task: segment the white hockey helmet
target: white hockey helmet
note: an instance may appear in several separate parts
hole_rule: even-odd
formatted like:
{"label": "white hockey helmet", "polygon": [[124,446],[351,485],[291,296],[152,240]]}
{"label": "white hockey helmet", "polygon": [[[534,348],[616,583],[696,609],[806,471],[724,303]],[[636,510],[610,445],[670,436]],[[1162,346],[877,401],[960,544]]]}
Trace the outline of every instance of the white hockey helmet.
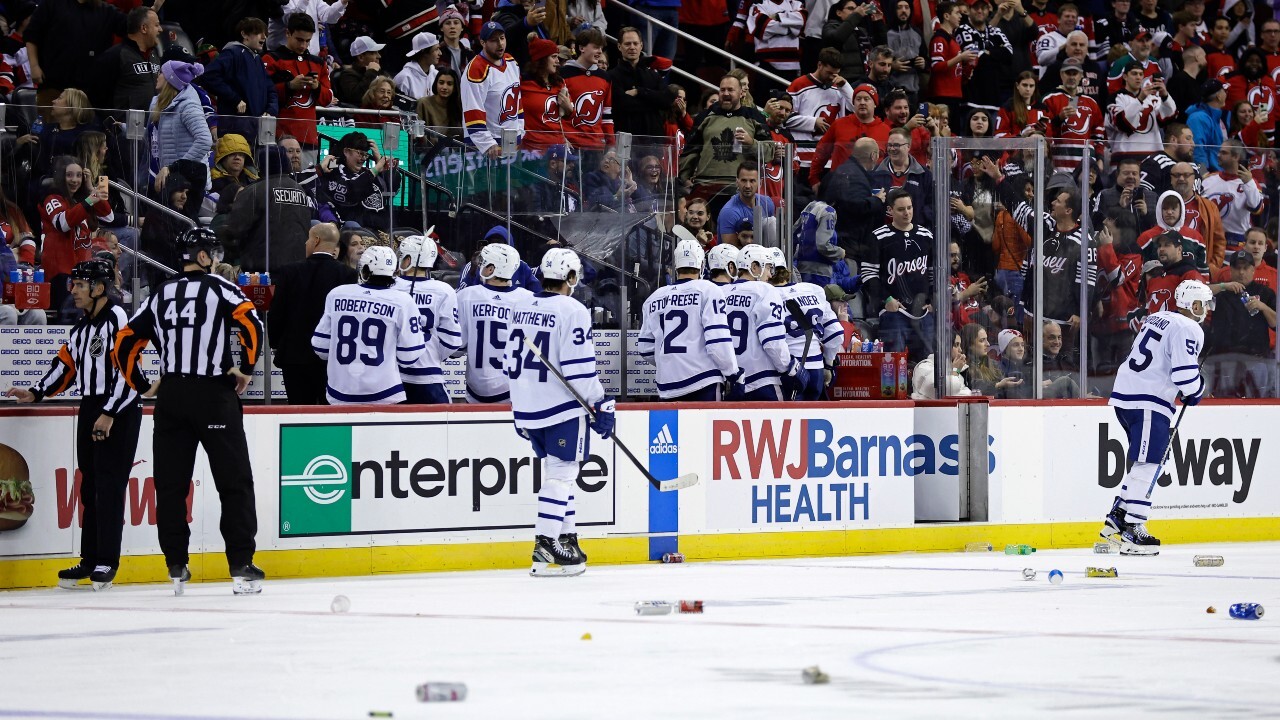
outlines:
{"label": "white hockey helmet", "polygon": [[700,271],[703,267],[706,253],[697,241],[681,240],[676,245],[674,252],[673,264],[675,269],[695,269]]}
{"label": "white hockey helmet", "polygon": [[362,254],[359,263],[360,276],[363,281],[372,276],[394,277],[396,269],[396,260],[394,252],[388,247],[380,245],[369,246]]}
{"label": "white hockey helmet", "polygon": [[732,277],[737,277],[737,265],[740,253],[736,247],[726,244],[720,244],[713,247],[707,254],[707,260],[708,270],[712,272],[722,270],[726,272]]}
{"label": "white hockey helmet", "polygon": [[552,248],[545,253],[539,268],[541,276],[545,279],[567,281],[571,273],[577,277],[570,287],[575,287],[581,279],[582,269],[581,261],[574,251],[563,248]]}
{"label": "white hockey helmet", "polygon": [[772,247],[768,249],[771,254],[774,268],[784,268],[788,266],[788,264],[782,249],[779,247]]}
{"label": "white hockey helmet", "polygon": [[[1213,300],[1213,295],[1208,285],[1198,280],[1184,280],[1177,287],[1175,291],[1175,303],[1177,307],[1187,310],[1198,323],[1202,323],[1211,307]],[[1200,312],[1196,313],[1195,304],[1198,300],[1200,304]]]}
{"label": "white hockey helmet", "polygon": [[[496,278],[510,281],[520,266],[521,259],[517,250],[511,246],[499,243],[492,243],[482,247],[479,254],[479,274],[482,280]],[[489,275],[485,275],[484,269],[492,264],[494,270]]]}
{"label": "white hockey helmet", "polygon": [[[769,249],[761,245],[752,243],[745,246],[738,253],[737,263],[739,270],[746,270],[751,277],[758,280],[767,279],[771,274],[773,263],[773,256]],[[752,269],[754,265],[759,265],[759,273]]]}
{"label": "white hockey helmet", "polygon": [[[435,242],[429,235],[433,228],[424,235],[414,235],[408,236],[401,240],[399,247],[400,266],[403,271],[411,268],[424,268],[429,269],[433,267],[438,257],[438,248]],[[406,259],[411,261],[406,265]]]}

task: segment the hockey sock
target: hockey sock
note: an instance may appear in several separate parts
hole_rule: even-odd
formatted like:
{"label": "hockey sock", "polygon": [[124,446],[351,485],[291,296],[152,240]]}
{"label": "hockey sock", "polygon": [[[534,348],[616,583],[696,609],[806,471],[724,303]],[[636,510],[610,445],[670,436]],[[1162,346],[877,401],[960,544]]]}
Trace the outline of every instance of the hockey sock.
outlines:
{"label": "hockey sock", "polygon": [[575,496],[571,494],[568,499],[568,504],[566,508],[562,529],[562,533],[571,534],[576,532],[576,523]]}
{"label": "hockey sock", "polygon": [[544,461],[543,479],[539,495],[537,520],[535,524],[536,533],[555,539],[564,532],[565,516],[571,506],[572,487],[578,473],[578,463],[574,461],[567,461],[548,456]]}
{"label": "hockey sock", "polygon": [[1126,512],[1125,522],[1132,524],[1147,522],[1152,500],[1145,498],[1157,468],[1157,463],[1135,462],[1125,477],[1121,487],[1122,505]]}

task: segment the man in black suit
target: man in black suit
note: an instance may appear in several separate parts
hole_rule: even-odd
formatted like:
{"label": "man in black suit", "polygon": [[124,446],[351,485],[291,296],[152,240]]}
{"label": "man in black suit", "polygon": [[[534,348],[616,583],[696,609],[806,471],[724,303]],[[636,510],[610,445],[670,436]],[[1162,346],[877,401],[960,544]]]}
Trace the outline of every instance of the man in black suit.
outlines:
{"label": "man in black suit", "polygon": [[287,265],[274,275],[276,290],[267,320],[270,340],[274,351],[273,362],[282,372],[289,405],[326,405],[326,364],[312,350],[311,337],[323,314],[325,297],[334,287],[357,282],[356,271],[338,260],[339,232],[333,223],[322,223],[311,227],[306,240],[306,259]]}

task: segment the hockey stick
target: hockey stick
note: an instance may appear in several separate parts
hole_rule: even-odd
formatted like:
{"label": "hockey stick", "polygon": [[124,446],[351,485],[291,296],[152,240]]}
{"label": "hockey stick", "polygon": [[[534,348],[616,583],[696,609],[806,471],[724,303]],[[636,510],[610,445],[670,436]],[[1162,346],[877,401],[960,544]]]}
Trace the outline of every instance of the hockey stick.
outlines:
{"label": "hockey stick", "polygon": [[[814,329],[813,325],[800,307],[798,302],[794,299],[790,299],[783,303],[792,319],[804,330],[805,336],[805,343],[803,353],[800,361],[802,368],[806,362],[814,333]],[[795,394],[794,390],[790,399],[795,400]]]}
{"label": "hockey stick", "polygon": [[[691,487],[699,482],[699,476],[695,473],[689,473],[670,480],[657,480],[625,445],[615,433],[613,437],[615,446],[622,450],[624,454],[644,476],[652,486],[660,491],[665,492]],[[526,340],[524,344],[537,358],[540,362],[550,370],[588,414],[589,418],[594,421],[596,416],[594,410],[586,401],[569,383],[558,368],[547,362],[535,343]]]}
{"label": "hockey stick", "polygon": [[1145,499],[1149,500],[1156,484],[1163,471],[1164,466],[1166,465],[1170,458],[1174,444],[1177,440],[1177,435],[1180,424],[1188,406],[1189,405],[1183,404],[1179,412],[1170,434],[1170,438],[1169,443],[1155,472],[1153,478],[1145,495]]}

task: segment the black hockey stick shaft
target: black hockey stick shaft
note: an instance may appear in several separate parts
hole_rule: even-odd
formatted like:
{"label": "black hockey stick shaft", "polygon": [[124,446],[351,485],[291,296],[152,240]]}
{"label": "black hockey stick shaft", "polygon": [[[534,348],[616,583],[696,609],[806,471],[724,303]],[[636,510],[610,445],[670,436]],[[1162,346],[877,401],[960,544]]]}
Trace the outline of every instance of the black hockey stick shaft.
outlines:
{"label": "black hockey stick shaft", "polygon": [[1145,499],[1150,499],[1156,484],[1170,458],[1174,445],[1177,440],[1178,431],[1181,422],[1188,406],[1184,403],[1179,411],[1178,415],[1171,430],[1169,442],[1164,452],[1160,463],[1156,469],[1148,489],[1145,495]]}
{"label": "black hockey stick shaft", "polygon": [[789,299],[783,304],[793,320],[804,330],[805,336],[805,344],[800,362],[802,367],[807,363],[807,359],[814,333],[814,328],[808,317],[804,313],[799,304],[795,299]]}

